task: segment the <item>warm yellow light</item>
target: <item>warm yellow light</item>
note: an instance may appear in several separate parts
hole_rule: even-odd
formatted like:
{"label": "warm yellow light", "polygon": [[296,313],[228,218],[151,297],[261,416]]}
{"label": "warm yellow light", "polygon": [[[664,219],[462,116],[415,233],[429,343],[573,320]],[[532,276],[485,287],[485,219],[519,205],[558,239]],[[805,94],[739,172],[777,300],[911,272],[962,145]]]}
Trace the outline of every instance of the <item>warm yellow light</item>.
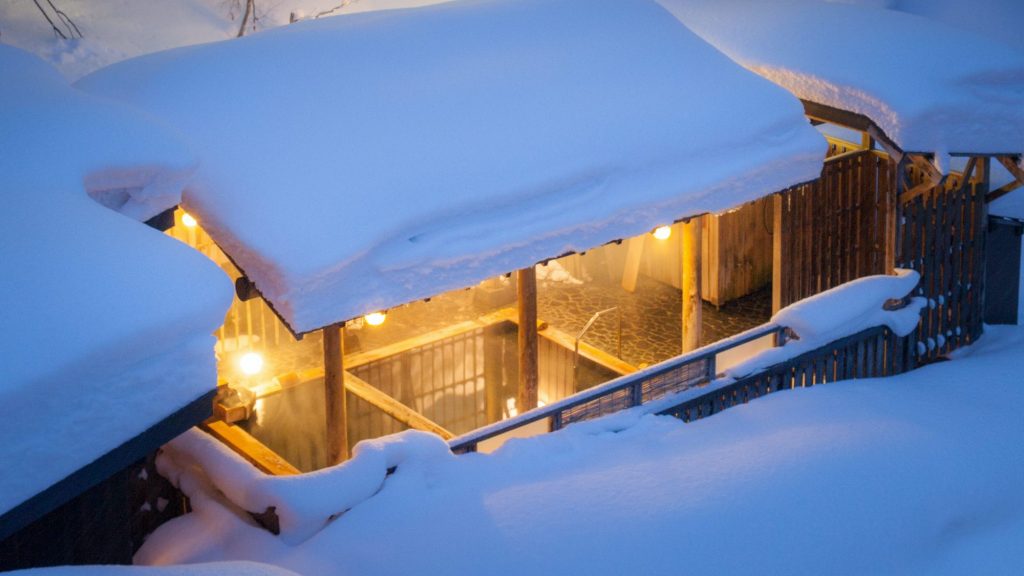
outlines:
{"label": "warm yellow light", "polygon": [[263,358],[259,353],[253,352],[249,352],[240,357],[239,363],[240,368],[245,375],[250,376],[257,374],[262,370],[264,362]]}
{"label": "warm yellow light", "polygon": [[364,321],[368,324],[372,326],[378,326],[384,323],[386,319],[386,312],[375,312],[364,316]]}
{"label": "warm yellow light", "polygon": [[668,239],[671,235],[671,226],[660,226],[654,230],[652,234],[656,239],[660,240],[664,240]]}
{"label": "warm yellow light", "polygon": [[186,212],[183,212],[181,220],[183,225],[190,228],[197,226],[197,220],[193,216]]}

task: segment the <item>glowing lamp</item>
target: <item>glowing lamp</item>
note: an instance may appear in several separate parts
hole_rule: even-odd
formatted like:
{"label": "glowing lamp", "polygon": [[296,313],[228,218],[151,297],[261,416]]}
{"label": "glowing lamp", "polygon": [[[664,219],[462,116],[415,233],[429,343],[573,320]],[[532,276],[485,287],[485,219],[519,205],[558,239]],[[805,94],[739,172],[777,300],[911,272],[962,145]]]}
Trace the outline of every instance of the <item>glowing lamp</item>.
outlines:
{"label": "glowing lamp", "polygon": [[197,227],[197,220],[193,216],[186,212],[183,212],[181,220],[183,225],[189,228]]}
{"label": "glowing lamp", "polygon": [[368,325],[373,326],[378,326],[384,323],[386,319],[386,312],[375,312],[364,316],[364,320]]}
{"label": "glowing lamp", "polygon": [[259,373],[262,370],[264,362],[263,358],[259,353],[253,352],[249,352],[240,357],[239,366],[243,373],[248,376],[252,376]]}
{"label": "glowing lamp", "polygon": [[667,240],[671,235],[671,226],[660,226],[654,230],[652,234],[656,239],[661,240]]}

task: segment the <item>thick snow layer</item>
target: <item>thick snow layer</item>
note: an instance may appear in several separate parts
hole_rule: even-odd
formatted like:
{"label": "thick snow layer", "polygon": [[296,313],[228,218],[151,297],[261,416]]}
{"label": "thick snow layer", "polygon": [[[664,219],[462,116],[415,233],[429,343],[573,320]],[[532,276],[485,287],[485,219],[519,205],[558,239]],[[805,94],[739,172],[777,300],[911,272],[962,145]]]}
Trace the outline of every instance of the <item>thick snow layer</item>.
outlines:
{"label": "thick snow layer", "polygon": [[0,192],[3,196],[3,224],[0,228],[0,299],[4,304],[0,345],[0,461],[13,468],[0,476],[0,514],[136,435],[215,386],[212,331],[220,324],[231,297],[230,284],[216,266],[184,245],[97,203],[85,190],[89,183],[116,182],[118,186],[135,188],[142,198],[148,189],[161,191],[131,205],[177,196],[193,161],[184,147],[157,124],[120,106],[74,90],[50,67],[35,57],[8,46],[0,46]]}
{"label": "thick snow layer", "polygon": [[211,436],[194,429],[170,442],[158,458],[159,472],[191,495],[201,498],[210,491],[196,490],[206,482],[231,503],[244,511],[262,513],[273,507],[280,521],[281,540],[293,544],[300,543],[322,529],[329,521],[377,493],[383,485],[388,469],[398,465],[413,466],[420,461],[435,461],[453,456],[444,440],[433,434],[416,431],[379,440],[364,441],[358,444],[351,459],[340,465],[299,476],[270,477],[262,473]]}
{"label": "thick snow layer", "polygon": [[[183,46],[223,40],[235,37],[239,29],[244,1],[218,0],[63,0],[53,3],[68,15],[82,33],[83,38],[59,39],[32,1],[0,1],[0,42],[32,52],[51,63],[68,78],[73,80],[117,61],[145,54]],[[258,30],[286,24],[293,13],[302,18],[407,7],[435,3],[441,0],[277,0],[273,2],[257,2]]]}
{"label": "thick snow layer", "polygon": [[961,0],[836,0],[841,2],[865,5],[919,15],[996,40],[1024,52],[1024,35],[1020,34],[1018,23],[1024,20],[1024,4],[1017,0],[972,0],[968,2]]}
{"label": "thick snow layer", "polygon": [[1000,43],[922,17],[865,6],[804,0],[754,2],[747,0],[658,0],[687,26],[740,63],[807,100],[866,115],[904,150],[916,152],[1013,153],[1024,149],[1024,55]]}
{"label": "thick snow layer", "polygon": [[32,569],[9,572],[8,576],[298,576],[294,572],[270,565],[248,562],[218,562],[216,563],[198,564],[164,567],[122,566],[69,566]]}
{"label": "thick snow layer", "polygon": [[495,453],[425,459],[410,467],[400,463],[378,493],[349,510],[301,545],[290,546],[212,499],[201,499],[194,512],[162,527],[144,545],[135,562],[150,564],[236,559],[260,560],[307,574],[700,574],[1016,574],[1024,563],[1024,454],[1019,447],[1024,434],[1024,389],[1019,384],[1019,359],[1024,350],[1024,328],[989,327],[985,338],[953,360],[893,378],[849,381],[778,393],[690,424],[630,411],[572,426],[545,436],[512,440]]}
{"label": "thick snow layer", "polygon": [[912,270],[897,269],[895,275],[876,275],[863,277],[828,290],[785,307],[772,316],[771,322],[793,330],[796,336],[781,347],[769,348],[725,371],[729,378],[738,378],[798,356],[837,340],[876,326],[886,326],[898,336],[908,336],[920,323],[920,312],[927,304],[927,299],[920,297],[911,298],[905,306],[892,310],[886,309],[887,302],[903,300],[916,288],[920,280],[920,274]]}
{"label": "thick snow layer", "polygon": [[819,175],[824,140],[808,125],[799,103],[784,91],[746,71],[691,33],[657,5],[643,0],[491,0],[361,14],[304,22],[233,41],[176,50],[119,63],[79,81],[81,88],[134,103],[173,124],[192,139],[203,161],[197,177],[186,193],[185,204],[298,332],[461,287],[573,250],[583,250],[693,214],[724,209]]}

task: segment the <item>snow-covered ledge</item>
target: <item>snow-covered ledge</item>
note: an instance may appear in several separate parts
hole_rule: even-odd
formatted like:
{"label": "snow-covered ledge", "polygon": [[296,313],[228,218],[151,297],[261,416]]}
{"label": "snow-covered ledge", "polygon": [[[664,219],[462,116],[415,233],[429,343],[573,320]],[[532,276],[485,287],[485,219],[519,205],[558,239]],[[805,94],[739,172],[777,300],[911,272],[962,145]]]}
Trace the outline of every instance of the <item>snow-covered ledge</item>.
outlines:
{"label": "snow-covered ledge", "polygon": [[876,326],[886,326],[898,336],[910,335],[919,323],[921,310],[928,304],[924,297],[914,297],[900,307],[890,305],[895,301],[904,301],[920,282],[919,272],[897,268],[894,275],[877,275],[864,277],[841,285],[783,308],[772,317],[771,322],[790,329],[797,336],[789,340],[783,346],[765,350],[727,370],[726,376],[733,379],[741,378],[793,358],[837,340]]}

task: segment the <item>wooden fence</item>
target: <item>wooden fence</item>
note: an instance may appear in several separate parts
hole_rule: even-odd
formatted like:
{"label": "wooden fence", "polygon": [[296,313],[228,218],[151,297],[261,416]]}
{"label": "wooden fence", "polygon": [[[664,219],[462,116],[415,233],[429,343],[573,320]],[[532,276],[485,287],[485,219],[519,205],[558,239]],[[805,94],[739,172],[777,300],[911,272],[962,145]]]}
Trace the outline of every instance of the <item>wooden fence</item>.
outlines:
{"label": "wooden fence", "polygon": [[913,368],[915,364],[910,338],[897,336],[885,327],[875,327],[847,337],[773,366],[766,370],[714,389],[669,408],[661,410],[659,414],[671,415],[687,422],[708,416],[773,392],[802,387],[808,387],[841,380],[888,376],[902,373]]}
{"label": "wooden fence", "polygon": [[775,222],[775,257],[773,308],[777,310],[792,303],[863,276],[888,273],[886,251],[888,207],[895,205],[894,196],[896,188],[895,173],[891,162],[885,155],[867,150],[846,153],[826,160],[819,180],[793,188],[776,195]]}
{"label": "wooden fence", "polygon": [[[921,361],[929,361],[975,341],[980,337],[983,329],[985,240],[987,227],[987,208],[986,204],[988,160],[984,158],[971,159],[964,174],[955,173],[931,189],[914,193],[909,197],[902,197],[898,209],[898,232],[896,240],[896,266],[918,271],[923,279],[914,294],[928,299],[928,307],[922,312],[922,321],[913,337],[916,344],[916,352]],[[915,182],[914,170],[908,169],[906,181],[901,181],[901,189],[908,188]]]}

